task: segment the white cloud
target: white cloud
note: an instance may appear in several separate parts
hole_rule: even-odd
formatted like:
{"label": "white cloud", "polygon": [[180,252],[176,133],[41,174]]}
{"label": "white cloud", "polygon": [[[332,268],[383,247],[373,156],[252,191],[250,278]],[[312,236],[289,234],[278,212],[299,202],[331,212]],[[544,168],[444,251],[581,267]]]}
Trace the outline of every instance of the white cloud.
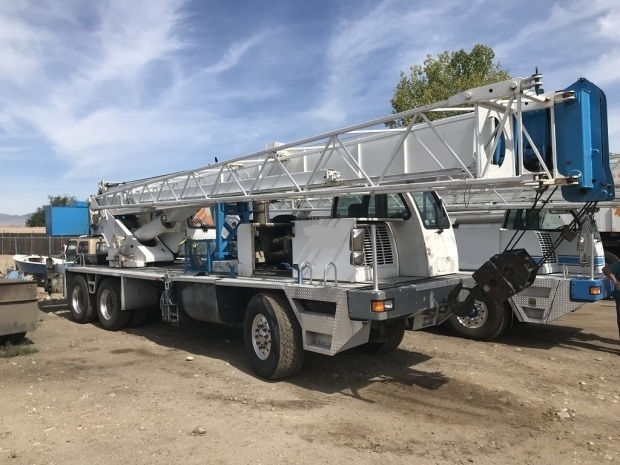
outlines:
{"label": "white cloud", "polygon": [[530,16],[524,21],[513,21],[517,33],[505,34],[505,38],[494,46],[497,56],[516,64],[518,68],[530,66],[532,62],[553,67],[554,72],[580,70],[581,75],[590,74],[590,67],[600,61],[600,54],[593,52],[619,45],[620,8],[615,0],[578,0],[570,2],[555,2],[549,10],[538,17]]}
{"label": "white cloud", "polygon": [[[7,131],[16,131],[19,126],[30,126],[49,140],[59,157],[77,172],[83,167],[96,166],[104,161],[112,165],[138,146],[143,151],[155,148],[164,140],[171,139],[171,132],[183,133],[182,128],[169,122],[184,124],[181,119],[167,119],[162,114],[175,103],[167,100],[166,90],[162,93],[160,101],[150,99],[144,104],[139,95],[143,91],[144,68],[154,63],[170,61],[172,79],[168,84],[169,95],[175,96],[174,54],[184,46],[176,31],[183,17],[180,10],[185,2],[162,0],[137,2],[112,1],[99,4],[99,16],[92,16],[87,20],[94,31],[81,31],[63,38],[58,33],[53,41],[45,42],[41,52],[35,47],[29,48],[30,54],[25,54],[24,63],[29,63],[29,69],[42,71],[35,83],[28,82],[17,92],[22,94],[22,98],[16,98],[8,92],[0,98],[7,113],[0,124]],[[66,22],[65,11],[47,11],[45,25],[27,24],[27,20],[15,22],[20,26],[12,33],[4,31],[9,37],[0,43],[17,50],[24,44],[52,34],[55,23]],[[10,15],[2,15],[0,10],[0,23],[14,20]],[[77,36],[84,40],[77,45],[77,52],[72,49]],[[24,67],[16,73],[22,76],[28,71]],[[62,69],[67,73],[53,73],[56,68]]]}
{"label": "white cloud", "polygon": [[35,73],[39,66],[39,60],[38,45],[41,39],[52,39],[49,37],[44,37],[14,14],[14,8],[9,7],[6,3],[0,6],[0,55],[2,58],[2,65],[0,68],[0,79],[5,79],[12,83],[19,83],[29,76]]}
{"label": "white cloud", "polygon": [[265,38],[266,34],[261,33],[242,41],[235,42],[230,46],[220,60],[215,64],[206,68],[204,71],[205,74],[219,74],[230,69],[237,65],[244,56],[254,47],[261,43]]}
{"label": "white cloud", "polygon": [[603,86],[613,83],[620,80],[620,46],[618,46],[601,55],[595,62],[591,64],[589,68],[588,78],[598,85]]}
{"label": "white cloud", "polygon": [[[389,99],[398,80],[400,71],[406,71],[414,64],[423,62],[427,55],[435,55],[443,51],[472,46],[478,42],[469,34],[465,40],[458,37],[467,31],[463,27],[470,19],[473,24],[484,4],[483,0],[468,2],[467,6],[436,2],[432,4],[417,4],[409,9],[400,2],[385,0],[358,18],[342,20],[333,26],[326,58],[327,73],[320,98],[316,106],[307,113],[308,117],[328,121],[334,124],[351,123],[350,117],[359,117],[355,109],[367,106],[371,102],[374,107],[384,108],[385,114],[389,113]],[[383,115],[374,113],[373,118]]]}
{"label": "white cloud", "polygon": [[603,12],[602,16],[597,19],[597,28],[595,28],[595,32],[605,38],[616,41],[620,40],[620,4],[615,0],[595,0],[593,3],[595,10]]}
{"label": "white cloud", "polygon": [[[518,32],[507,35],[504,40],[495,46],[495,50],[498,56],[508,56],[516,50],[521,49],[530,50],[533,56],[536,52],[536,48],[530,48],[538,45],[541,40],[553,40],[555,31],[570,31],[569,25],[580,22],[582,15],[577,13],[582,11],[582,7],[576,3],[572,3],[568,4],[562,3],[562,6],[555,4],[552,6],[548,16],[538,19],[528,16],[526,21],[522,22],[515,21],[514,25]],[[526,24],[522,27],[519,29],[519,24]]]}
{"label": "white cloud", "polygon": [[[65,0],[58,2],[0,2],[0,133],[0,159],[8,161],[33,160],[29,176],[48,175],[49,194],[64,183],[91,193],[100,177],[115,180],[136,178],[206,165],[217,155],[221,160],[261,149],[268,141],[300,138],[390,113],[389,101],[400,71],[446,50],[467,49],[479,42],[493,47],[502,63],[516,73],[529,73],[540,63],[547,89],[567,84],[582,74],[605,88],[610,104],[610,139],[618,145],[620,133],[611,127],[619,124],[620,74],[620,8],[615,0],[600,0],[526,4],[523,8],[478,0],[466,3],[450,2],[348,1],[310,18],[294,16],[292,5],[286,8],[291,20],[276,26],[263,19],[275,17],[266,5],[261,18],[243,17],[236,22],[237,28],[219,27],[217,15],[188,0],[100,0]],[[498,20],[511,19],[510,27]]]}
{"label": "white cloud", "polygon": [[[19,124],[30,126],[48,140],[56,155],[68,167],[63,176],[71,178],[98,166],[98,171],[128,169],[145,165],[138,160],[147,154],[160,154],[162,148],[173,147],[180,153],[193,151],[199,146],[218,141],[242,117],[226,122],[201,104],[235,98],[263,98],[278,91],[269,83],[256,83],[255,88],[232,89],[220,88],[217,83],[218,76],[238,66],[252,50],[276,33],[277,29],[251,34],[246,39],[233,41],[213,64],[192,72],[184,68],[184,58],[178,53],[195,46],[180,38],[185,18],[182,9],[184,1],[158,1],[128,2],[118,0],[100,4],[88,21],[93,30],[84,32],[77,55],[69,51],[76,36],[66,36],[64,42],[51,41],[43,54],[55,58],[57,64],[68,71],[52,80],[42,75],[36,85],[22,88],[22,92],[35,90],[35,95],[25,98],[0,97],[8,114],[0,122],[0,127],[16,129]],[[28,38],[37,36],[33,26],[24,24],[23,31],[16,35]],[[51,66],[44,58],[32,55],[33,68]],[[48,11],[48,24],[68,20]],[[208,50],[208,44],[202,44],[202,49]]]}
{"label": "white cloud", "polygon": [[615,153],[620,153],[620,144],[617,143],[620,141],[620,108],[616,107],[608,109],[608,125],[610,144],[610,152]]}

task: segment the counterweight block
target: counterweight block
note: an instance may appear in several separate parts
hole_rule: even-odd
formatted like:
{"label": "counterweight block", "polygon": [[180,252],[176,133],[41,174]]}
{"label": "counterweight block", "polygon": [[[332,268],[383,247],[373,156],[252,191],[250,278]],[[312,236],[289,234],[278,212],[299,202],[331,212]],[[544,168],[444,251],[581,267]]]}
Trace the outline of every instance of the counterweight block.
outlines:
{"label": "counterweight block", "polygon": [[487,302],[495,304],[502,303],[521,291],[533,284],[537,271],[536,263],[525,249],[513,249],[493,256],[478,269],[473,275],[478,287],[484,295]]}

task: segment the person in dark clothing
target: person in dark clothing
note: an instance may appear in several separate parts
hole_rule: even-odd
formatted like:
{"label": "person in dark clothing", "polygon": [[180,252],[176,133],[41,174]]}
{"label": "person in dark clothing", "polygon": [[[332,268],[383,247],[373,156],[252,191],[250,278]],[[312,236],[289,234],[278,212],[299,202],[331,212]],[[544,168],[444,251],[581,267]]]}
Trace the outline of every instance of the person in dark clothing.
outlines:
{"label": "person in dark clothing", "polygon": [[603,267],[602,271],[614,284],[615,289],[613,293],[614,298],[616,306],[617,320],[619,331],[619,338],[620,336],[620,260]]}

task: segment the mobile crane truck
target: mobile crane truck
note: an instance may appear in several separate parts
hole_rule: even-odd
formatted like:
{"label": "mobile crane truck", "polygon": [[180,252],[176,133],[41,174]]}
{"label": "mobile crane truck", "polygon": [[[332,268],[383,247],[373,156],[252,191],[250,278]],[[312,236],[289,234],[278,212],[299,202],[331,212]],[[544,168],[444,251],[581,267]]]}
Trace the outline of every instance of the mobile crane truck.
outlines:
{"label": "mobile crane truck", "polygon": [[[519,246],[527,250],[534,261],[546,260],[540,268],[533,284],[508,300],[503,309],[486,307],[483,302],[477,302],[468,316],[452,316],[444,322],[455,334],[472,339],[489,341],[500,335],[513,322],[547,324],[582,307],[586,303],[610,296],[612,289],[611,281],[601,281],[608,289],[601,289],[601,294],[593,294],[599,290],[582,287],[582,277],[601,278],[603,266],[617,260],[613,252],[619,243],[612,239],[614,234],[614,217],[619,205],[616,200],[598,202],[595,207],[579,212],[575,203],[566,202],[559,191],[550,192],[536,208],[532,208],[538,194],[531,189],[520,187],[500,191],[489,189],[474,192],[454,191],[444,193],[443,198],[452,220],[459,251],[459,265],[461,270],[476,270],[484,261],[484,255],[490,252],[500,252],[517,238]],[[573,221],[576,225],[577,237],[573,242],[563,241],[563,232]],[[610,153],[610,163],[614,184],[618,185],[618,156]]]}
{"label": "mobile crane truck", "polygon": [[[531,209],[531,206],[502,204],[506,211],[496,210],[500,205],[468,205],[468,210],[451,212],[459,253],[459,265],[461,270],[476,270],[484,261],[482,253],[501,252],[515,237],[519,237],[519,247],[525,248],[536,263],[546,255],[545,264],[540,268],[533,284],[508,300],[500,313],[494,313],[497,309],[486,308],[482,302],[477,302],[468,316],[451,316],[445,323],[458,335],[477,340],[490,340],[500,335],[513,322],[546,324],[580,308],[586,303],[599,300],[611,294],[612,282],[605,280],[601,270],[605,263],[605,254],[593,215],[582,215],[578,220],[578,235],[572,242],[562,241],[562,234],[566,226],[576,219],[576,204],[562,206],[549,203],[543,209]],[[582,287],[584,277],[591,279],[602,279],[603,289]],[[447,205],[448,212],[454,209],[455,205]]]}
{"label": "mobile crane truck", "polygon": [[[487,188],[561,186],[565,198],[572,202],[595,202],[615,196],[609,165],[605,94],[584,78],[561,92],[541,93],[541,74],[526,78],[517,78],[470,90],[441,102],[195,169],[137,181],[101,184],[89,201],[92,229],[103,237],[107,247],[107,265],[78,262],[65,270],[72,319],[83,323],[97,319],[105,329],[116,330],[141,321],[146,309],[159,306],[163,320],[174,325],[193,320],[230,325],[243,324],[246,351],[253,369],[261,377],[273,379],[294,375],[301,367],[305,350],[330,355],[358,346],[369,352],[389,352],[398,346],[406,330],[438,324],[450,314],[467,315],[473,303],[482,300],[489,306],[498,306],[533,282],[538,264],[521,248],[494,255],[473,274],[459,272],[456,239],[443,204],[436,192],[454,188],[481,189]],[[330,217],[304,220],[294,215],[270,215],[271,202],[302,202],[310,198],[332,198]],[[206,206],[214,211],[216,238],[203,241],[185,240],[187,219]],[[432,122],[426,115],[428,111],[470,104],[472,111]],[[400,133],[371,132],[373,128],[411,115],[411,123]],[[584,279],[585,287],[602,287],[601,281]],[[177,259],[182,242],[185,250],[184,264]]]}

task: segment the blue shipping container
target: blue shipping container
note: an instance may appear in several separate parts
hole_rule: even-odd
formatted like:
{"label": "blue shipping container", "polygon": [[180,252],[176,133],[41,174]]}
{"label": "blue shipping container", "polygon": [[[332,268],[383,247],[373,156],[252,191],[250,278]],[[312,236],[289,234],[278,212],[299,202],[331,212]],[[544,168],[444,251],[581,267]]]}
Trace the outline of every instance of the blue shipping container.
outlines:
{"label": "blue shipping container", "polygon": [[50,236],[68,236],[89,235],[89,210],[86,202],[76,202],[75,206],[65,207],[46,207],[45,211],[46,221],[46,234]]}

